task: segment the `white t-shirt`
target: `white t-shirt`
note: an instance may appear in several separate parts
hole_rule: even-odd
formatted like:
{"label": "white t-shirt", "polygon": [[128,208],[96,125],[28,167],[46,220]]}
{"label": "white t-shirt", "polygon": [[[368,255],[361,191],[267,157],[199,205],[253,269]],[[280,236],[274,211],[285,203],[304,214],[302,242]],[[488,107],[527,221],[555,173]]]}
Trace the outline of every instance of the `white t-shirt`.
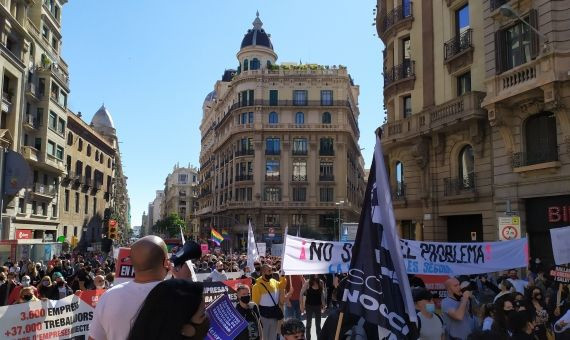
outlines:
{"label": "white t-shirt", "polygon": [[141,284],[133,281],[129,281],[115,286],[104,293],[100,298],[95,309],[94,316],[90,326],[89,336],[96,340],[122,340],[127,339],[129,332],[141,306],[149,293],[160,281]]}
{"label": "white t-shirt", "polygon": [[507,279],[512,283],[515,289],[518,293],[524,294],[525,292],[525,287],[529,286],[528,285],[528,281],[523,280],[519,279],[509,279],[511,278]]}

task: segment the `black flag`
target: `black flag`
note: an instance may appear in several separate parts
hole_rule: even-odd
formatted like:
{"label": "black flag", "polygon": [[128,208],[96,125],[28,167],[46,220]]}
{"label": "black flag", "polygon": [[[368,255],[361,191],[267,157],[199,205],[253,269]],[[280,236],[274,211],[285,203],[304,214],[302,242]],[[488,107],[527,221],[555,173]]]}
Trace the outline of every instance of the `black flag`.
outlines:
{"label": "black flag", "polygon": [[344,312],[359,316],[369,323],[378,325],[378,339],[413,339],[417,337],[413,323],[417,318],[400,247],[399,239],[397,235],[388,182],[380,142],[377,137],[375,150],[361,214],[356,238],[352,253],[351,265],[343,295],[344,307]]}

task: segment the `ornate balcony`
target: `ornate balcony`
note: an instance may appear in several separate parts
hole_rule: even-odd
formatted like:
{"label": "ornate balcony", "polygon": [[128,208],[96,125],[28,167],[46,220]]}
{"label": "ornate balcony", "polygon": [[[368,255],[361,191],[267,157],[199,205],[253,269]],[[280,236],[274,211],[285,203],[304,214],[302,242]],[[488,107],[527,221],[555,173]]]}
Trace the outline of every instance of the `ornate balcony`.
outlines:
{"label": "ornate balcony", "polygon": [[558,148],[551,147],[545,146],[540,146],[538,150],[531,152],[522,152],[514,153],[512,157],[512,164],[513,168],[517,168],[534,165],[538,164],[551,162],[555,162],[559,161]]}
{"label": "ornate balcony", "polygon": [[34,183],[33,192],[36,196],[38,196],[49,199],[53,199],[58,191],[54,185],[47,185],[38,183]]}
{"label": "ornate balcony", "polygon": [[380,18],[379,35],[384,42],[386,38],[389,34],[389,32],[403,28],[409,29],[413,20],[413,4],[410,2],[408,2],[403,5],[399,6],[388,12]]}
{"label": "ornate balcony", "polygon": [[292,151],[292,155],[295,156],[307,156],[308,152],[305,148],[305,150],[297,150],[293,149]]}
{"label": "ornate balcony", "polygon": [[251,175],[237,175],[235,176],[235,180],[236,182],[245,181],[252,181],[253,179],[253,175],[249,174]]}
{"label": "ornate balcony", "polygon": [[319,181],[324,182],[334,181],[334,175],[320,175],[319,177]]}
{"label": "ornate balcony", "polygon": [[384,78],[384,97],[391,97],[399,93],[399,92],[411,90],[414,88],[415,74],[415,61],[411,60],[407,60],[402,63],[398,65],[392,67],[385,70],[383,74]]}
{"label": "ornate balcony", "polygon": [[473,60],[473,43],[472,39],[473,33],[473,29],[468,29],[444,43],[444,61],[447,66],[449,72],[453,73],[465,67],[465,65],[471,64]]}
{"label": "ornate balcony", "polygon": [[475,173],[470,173],[460,178],[444,178],[444,196],[454,196],[463,194],[468,193],[474,193],[476,190]]}
{"label": "ornate balcony", "polygon": [[295,182],[306,182],[307,180],[307,175],[293,175],[292,177],[292,181]]}
{"label": "ornate balcony", "polygon": [[406,187],[405,183],[401,182],[397,182],[392,191],[392,200],[395,201],[402,201],[406,200]]}
{"label": "ornate balcony", "polygon": [[244,156],[254,155],[254,150],[252,149],[243,149],[241,150],[237,150],[235,153],[235,157],[239,157]]}

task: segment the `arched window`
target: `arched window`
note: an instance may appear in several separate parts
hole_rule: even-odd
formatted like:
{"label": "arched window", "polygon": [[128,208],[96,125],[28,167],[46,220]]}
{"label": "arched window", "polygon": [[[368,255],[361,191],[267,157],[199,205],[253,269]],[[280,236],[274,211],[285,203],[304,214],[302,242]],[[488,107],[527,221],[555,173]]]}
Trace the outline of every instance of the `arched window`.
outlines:
{"label": "arched window", "polygon": [[295,116],[295,124],[304,124],[304,113],[302,112],[297,112]]}
{"label": "arched window", "polygon": [[529,117],[525,122],[525,135],[526,157],[519,157],[524,163],[518,165],[521,166],[536,164],[558,160],[556,125],[556,118],[554,114],[550,112],[543,112]]}
{"label": "arched window", "polygon": [[95,155],[95,161],[99,161],[99,152],[100,151],[96,150]]}
{"label": "arched window", "polygon": [[331,124],[331,114],[328,112],[324,112],[322,115],[322,123],[325,124]]}
{"label": "arched window", "polygon": [[243,69],[244,71],[248,71],[249,69],[249,63],[248,59],[244,59],[243,65]]}
{"label": "arched window", "polygon": [[461,150],[459,154],[458,162],[459,168],[459,178],[462,183],[463,188],[474,188],[474,156],[473,149],[471,145],[465,145]]}
{"label": "arched window", "polygon": [[278,115],[276,112],[271,112],[269,115],[269,124],[277,124],[279,122]]}
{"label": "arched window", "polygon": [[260,68],[260,63],[259,59],[255,58],[253,58],[251,62],[251,70],[256,70]]}
{"label": "arched window", "polygon": [[398,161],[397,161],[395,165],[396,187],[394,193],[395,191],[395,195],[396,198],[401,197],[403,197],[405,193],[404,172],[404,168],[402,162]]}
{"label": "arched window", "polygon": [[104,164],[104,155],[101,151],[100,156],[100,164]]}
{"label": "arched window", "polygon": [[272,64],[271,61],[267,60],[266,66],[267,64],[267,69],[271,69],[272,68]]}
{"label": "arched window", "polygon": [[67,139],[67,145],[71,146],[72,144],[73,146],[73,134],[70,132],[68,132]]}
{"label": "arched window", "polygon": [[107,161],[107,167],[110,168],[111,168],[111,158],[108,158]]}
{"label": "arched window", "polygon": [[88,157],[91,156],[91,145],[88,145],[87,148],[87,155]]}
{"label": "arched window", "polygon": [[78,151],[80,151],[81,152],[83,148],[83,141],[80,137],[79,139],[78,142]]}

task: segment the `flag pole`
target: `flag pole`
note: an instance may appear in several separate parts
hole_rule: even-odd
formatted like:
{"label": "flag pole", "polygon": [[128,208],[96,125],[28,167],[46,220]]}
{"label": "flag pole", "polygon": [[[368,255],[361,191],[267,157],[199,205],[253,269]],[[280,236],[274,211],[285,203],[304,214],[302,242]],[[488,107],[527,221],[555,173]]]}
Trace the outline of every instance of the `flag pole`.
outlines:
{"label": "flag pole", "polygon": [[344,312],[340,312],[339,317],[337,324],[335,335],[335,340],[339,340],[339,338],[341,330],[343,320]]}

